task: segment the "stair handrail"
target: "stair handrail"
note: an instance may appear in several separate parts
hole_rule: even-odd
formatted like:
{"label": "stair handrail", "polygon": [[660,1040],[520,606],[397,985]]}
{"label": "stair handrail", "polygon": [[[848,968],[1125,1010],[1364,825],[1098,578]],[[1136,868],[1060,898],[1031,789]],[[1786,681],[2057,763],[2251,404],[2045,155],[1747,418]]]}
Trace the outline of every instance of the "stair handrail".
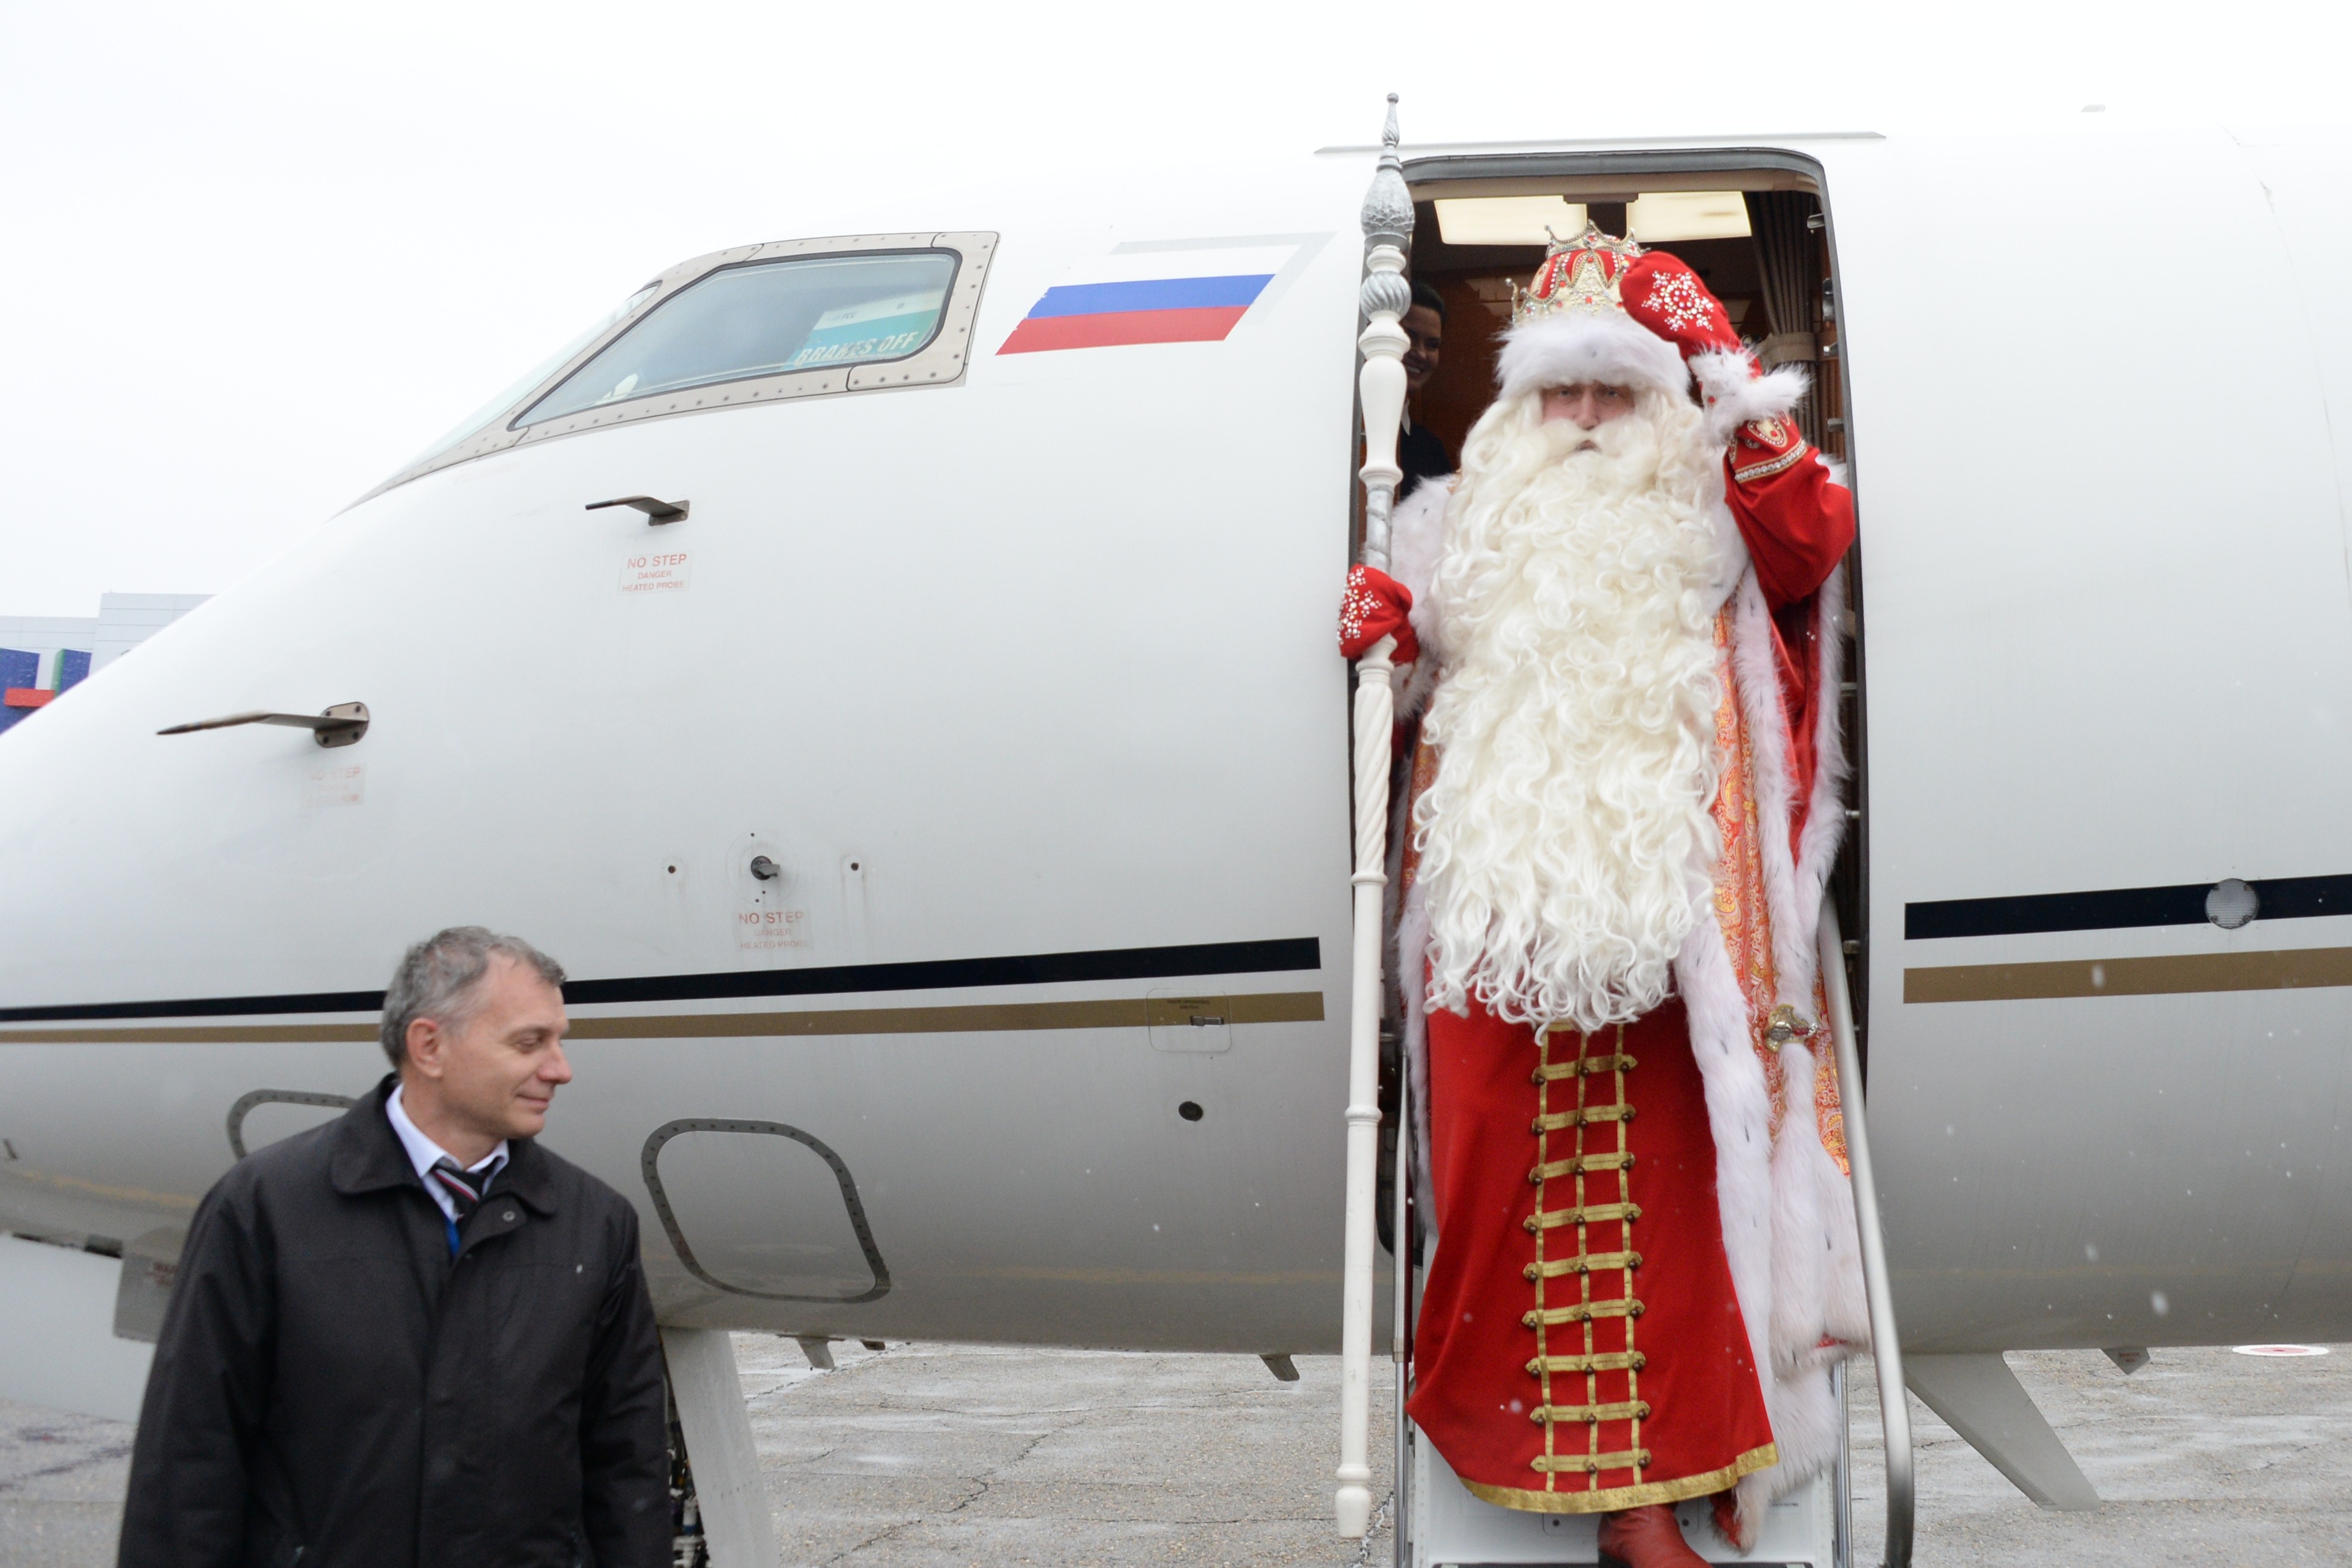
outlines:
{"label": "stair handrail", "polygon": [[1883,1426],[1886,1500],[1884,1568],[1910,1568],[1916,1514],[1914,1451],[1903,1370],[1864,1110],[1863,1080],[1841,929],[1833,900],[1824,895],[1819,925],[1819,955],[1835,1054],[1845,1141],[1850,1164]]}

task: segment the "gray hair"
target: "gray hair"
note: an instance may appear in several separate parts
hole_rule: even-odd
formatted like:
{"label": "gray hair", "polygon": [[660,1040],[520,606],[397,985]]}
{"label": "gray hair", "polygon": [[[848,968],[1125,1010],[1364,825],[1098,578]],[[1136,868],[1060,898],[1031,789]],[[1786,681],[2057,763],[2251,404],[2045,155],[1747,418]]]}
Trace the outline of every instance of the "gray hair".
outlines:
{"label": "gray hair", "polygon": [[499,954],[534,971],[547,984],[561,988],[566,977],[559,963],[518,936],[496,934],[480,925],[446,928],[407,949],[388,988],[383,1009],[381,1044],[396,1070],[404,1063],[408,1026],[418,1018],[430,1019],[446,1028],[458,1028],[470,1017],[478,999],[474,994],[488,968],[492,954]]}

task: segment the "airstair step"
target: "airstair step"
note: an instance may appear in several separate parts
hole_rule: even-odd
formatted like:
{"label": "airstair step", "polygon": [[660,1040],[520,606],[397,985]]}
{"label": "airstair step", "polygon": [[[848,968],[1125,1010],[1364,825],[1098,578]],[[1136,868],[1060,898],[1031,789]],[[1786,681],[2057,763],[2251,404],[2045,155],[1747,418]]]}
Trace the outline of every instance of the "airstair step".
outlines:
{"label": "airstair step", "polygon": [[[1417,1428],[1412,1435],[1414,1484],[1410,1515],[1412,1568],[1529,1568],[1533,1565],[1598,1565],[1597,1515],[1541,1515],[1500,1508],[1474,1497]],[[1738,1563],[1746,1568],[1832,1568],[1835,1562],[1837,1511],[1832,1480],[1825,1476],[1771,1508],[1753,1553],[1740,1553],[1716,1536],[1707,1523],[1708,1506],[1703,1499],[1681,1504],[1676,1512],[1690,1546],[1711,1563]]]}

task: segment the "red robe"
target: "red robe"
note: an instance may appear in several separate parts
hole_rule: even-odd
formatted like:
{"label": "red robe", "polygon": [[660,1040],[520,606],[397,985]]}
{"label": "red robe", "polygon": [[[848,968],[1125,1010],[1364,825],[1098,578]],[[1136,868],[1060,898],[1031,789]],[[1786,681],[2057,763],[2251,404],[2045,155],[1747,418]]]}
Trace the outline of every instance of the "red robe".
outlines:
{"label": "red robe", "polygon": [[[1622,1029],[1595,1036],[1504,1023],[1474,1004],[1467,1015],[1431,1012],[1425,1020],[1429,1173],[1436,1235],[1417,1322],[1412,1416],[1475,1495],[1506,1507],[1560,1513],[1611,1511],[1717,1492],[1781,1462],[1759,1357],[1763,1325],[1747,1322],[1727,1248],[1718,1177],[1725,1114],[1715,1109],[1681,996]],[[1744,430],[1727,460],[1727,502],[1746,542],[1754,580],[1717,620],[1727,692],[1717,741],[1731,762],[1715,811],[1726,843],[1717,892],[1733,984],[1715,986],[1760,1030],[1780,998],[1769,918],[1764,831],[1781,828],[1791,868],[1804,862],[1821,735],[1834,746],[1834,693],[1818,691],[1837,629],[1820,627],[1820,591],[1853,538],[1851,497],[1807,447],[1748,440]],[[1842,1153],[1833,1085],[1814,1086],[1822,1140]],[[1786,1089],[1769,1059],[1760,1072],[1778,1134]],[[1411,798],[1435,778],[1434,753],[1416,755]],[[1401,962],[1425,976],[1409,915]],[[1399,885],[1411,886],[1413,856],[1402,854]],[[1738,603],[1754,607],[1739,647]],[[1756,745],[1759,718],[1776,731]],[[1834,841],[1817,827],[1811,847]]]}

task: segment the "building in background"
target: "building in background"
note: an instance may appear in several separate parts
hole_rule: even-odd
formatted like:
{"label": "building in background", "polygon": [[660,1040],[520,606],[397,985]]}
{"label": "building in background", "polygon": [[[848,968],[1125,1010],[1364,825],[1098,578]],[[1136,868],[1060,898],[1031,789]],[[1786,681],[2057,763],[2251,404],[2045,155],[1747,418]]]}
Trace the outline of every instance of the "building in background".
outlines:
{"label": "building in background", "polygon": [[109,593],[101,595],[99,614],[94,617],[0,617],[0,734],[5,731],[205,600],[208,595]]}

